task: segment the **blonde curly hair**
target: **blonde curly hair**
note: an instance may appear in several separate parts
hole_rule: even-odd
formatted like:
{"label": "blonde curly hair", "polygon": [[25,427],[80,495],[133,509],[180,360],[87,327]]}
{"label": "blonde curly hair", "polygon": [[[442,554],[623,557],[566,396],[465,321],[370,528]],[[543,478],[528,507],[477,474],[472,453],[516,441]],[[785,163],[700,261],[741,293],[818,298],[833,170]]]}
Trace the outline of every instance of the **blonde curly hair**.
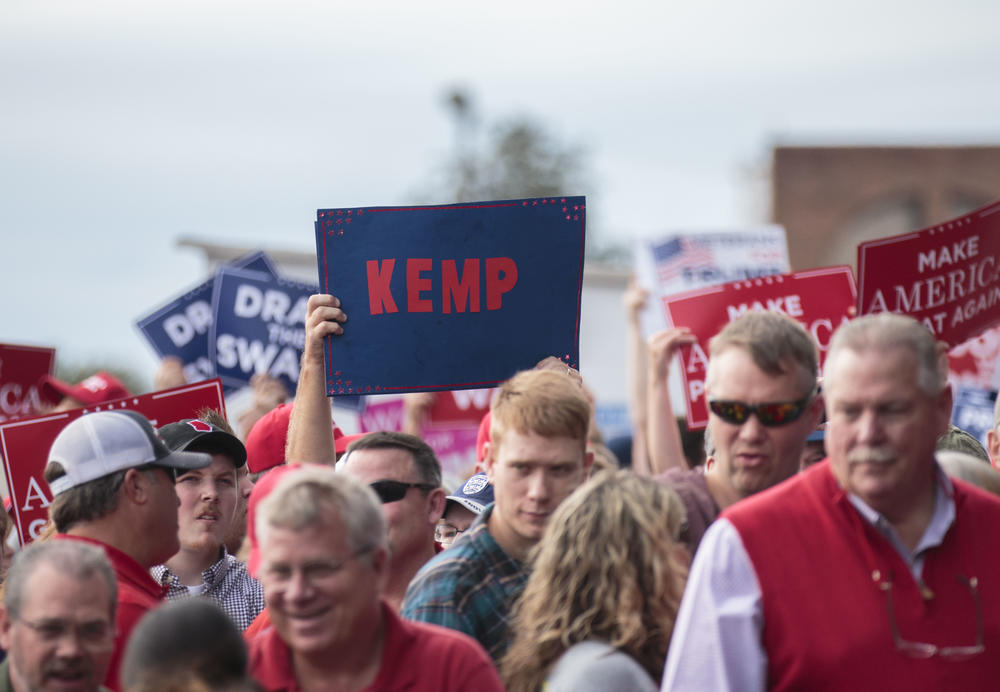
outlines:
{"label": "blonde curly hair", "polygon": [[687,571],[684,550],[676,541],[686,513],[676,493],[624,469],[599,473],[563,502],[552,517],[541,542],[532,552],[533,572],[515,609],[512,624],[513,641],[500,666],[508,692],[538,692],[554,662],[572,645],[590,639],[599,639],[634,658],[656,680],[661,674]]}

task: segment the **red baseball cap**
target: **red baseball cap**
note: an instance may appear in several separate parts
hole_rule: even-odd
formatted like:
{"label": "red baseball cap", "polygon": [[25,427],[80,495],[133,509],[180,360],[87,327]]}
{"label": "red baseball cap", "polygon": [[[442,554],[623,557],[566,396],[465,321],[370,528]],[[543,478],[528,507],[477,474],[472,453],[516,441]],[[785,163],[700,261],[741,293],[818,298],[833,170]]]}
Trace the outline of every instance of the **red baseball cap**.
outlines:
{"label": "red baseball cap", "polygon": [[[253,426],[247,436],[245,444],[247,459],[247,466],[250,473],[257,473],[286,463],[285,454],[289,423],[293,407],[293,403],[282,403],[260,418]],[[346,436],[335,424],[333,429],[335,445],[339,454],[339,441]]]}
{"label": "red baseball cap", "polygon": [[54,405],[59,403],[64,397],[69,397],[89,406],[127,397],[131,395],[121,381],[106,371],[99,371],[74,386],[61,381],[50,375],[43,376],[39,382],[39,393],[45,400]]}

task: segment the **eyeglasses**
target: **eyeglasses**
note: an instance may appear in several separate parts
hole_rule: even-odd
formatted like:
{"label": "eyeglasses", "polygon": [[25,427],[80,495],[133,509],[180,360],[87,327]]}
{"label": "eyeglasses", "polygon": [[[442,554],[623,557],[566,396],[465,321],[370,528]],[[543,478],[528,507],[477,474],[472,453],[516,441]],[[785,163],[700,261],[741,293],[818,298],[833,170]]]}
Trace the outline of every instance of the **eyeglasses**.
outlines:
{"label": "eyeglasses", "polygon": [[968,578],[956,574],[956,578],[967,586],[974,600],[976,609],[976,635],[975,644],[970,645],[941,647],[929,643],[908,641],[902,638],[895,616],[892,598],[892,582],[887,580],[878,582],[879,588],[885,592],[889,619],[894,643],[897,650],[913,658],[926,659],[936,656],[951,660],[964,660],[975,656],[984,652],[983,612],[978,591],[978,581],[976,577]]}
{"label": "eyeglasses", "polygon": [[384,479],[373,482],[369,485],[375,492],[383,504],[399,501],[404,498],[410,488],[418,488],[425,491],[429,491],[434,489],[438,486],[426,483],[408,483],[400,481]]}
{"label": "eyeglasses", "polygon": [[352,560],[373,550],[375,546],[369,546],[352,553],[342,560],[319,560],[307,562],[299,566],[295,566],[281,563],[266,566],[263,572],[263,579],[269,590],[282,591],[287,589],[297,571],[302,574],[302,579],[314,588],[322,588],[326,585]]}
{"label": "eyeglasses", "polygon": [[114,625],[110,621],[100,620],[78,623],[60,619],[46,619],[34,621],[16,617],[16,621],[35,631],[43,642],[50,644],[56,643],[68,634],[72,635],[86,647],[93,649],[101,649],[112,645],[116,632]]}
{"label": "eyeglasses", "polygon": [[708,400],[708,406],[712,413],[728,423],[736,425],[741,425],[747,421],[751,414],[755,415],[761,424],[768,427],[776,427],[790,423],[800,418],[815,395],[817,389],[812,389],[808,395],[796,401],[786,402],[776,402],[753,405],[741,401],[712,399]]}
{"label": "eyeglasses", "polygon": [[460,529],[450,524],[438,524],[435,528],[435,532],[434,536],[435,540],[443,546],[448,546],[455,541],[459,534],[465,533],[465,529]]}

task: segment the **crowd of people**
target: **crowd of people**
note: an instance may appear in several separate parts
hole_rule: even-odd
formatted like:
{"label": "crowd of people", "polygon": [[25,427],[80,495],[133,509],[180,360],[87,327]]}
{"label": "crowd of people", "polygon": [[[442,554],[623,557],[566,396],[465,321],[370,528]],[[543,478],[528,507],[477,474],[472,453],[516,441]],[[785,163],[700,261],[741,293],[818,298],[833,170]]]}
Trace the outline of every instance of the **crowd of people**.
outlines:
{"label": "crowd of people", "polygon": [[[325,390],[324,341],[349,329],[337,297],[317,294],[309,299],[301,371],[293,402],[259,406],[239,436],[217,410],[155,428],[142,415],[120,409],[74,418],[52,443],[44,476],[51,490],[50,532],[18,552],[6,576],[0,615],[0,690],[171,690],[556,692],[622,690],[988,690],[1000,679],[1000,560],[985,527],[1000,521],[1000,473],[1000,402],[986,448],[949,424],[952,402],[944,349],[918,321],[887,313],[856,318],[834,333],[820,379],[818,346],[802,325],[780,314],[752,312],[733,320],[707,344],[708,428],[696,444],[675,418],[666,384],[676,350],[695,339],[685,328],[666,330],[643,342],[630,333],[635,355],[630,376],[635,424],[630,451],[615,458],[596,430],[593,401],[578,372],[551,358],[501,384],[483,423],[475,472],[457,488],[444,488],[436,453],[416,434],[388,431],[345,437],[334,423]],[[90,403],[95,391],[54,382],[69,404]],[[633,313],[643,301],[632,293],[625,304]],[[109,391],[122,385],[98,373]]]}

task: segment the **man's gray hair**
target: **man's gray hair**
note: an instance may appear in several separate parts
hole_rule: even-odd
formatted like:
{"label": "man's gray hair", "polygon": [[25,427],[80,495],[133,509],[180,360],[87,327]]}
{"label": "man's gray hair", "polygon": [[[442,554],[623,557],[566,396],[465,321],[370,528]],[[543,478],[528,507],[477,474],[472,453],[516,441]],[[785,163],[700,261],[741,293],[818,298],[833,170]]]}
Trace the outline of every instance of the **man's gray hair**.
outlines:
{"label": "man's gray hair", "polygon": [[264,544],[271,528],[281,528],[295,531],[329,521],[331,511],[346,525],[348,542],[353,551],[359,551],[371,548],[387,548],[387,528],[380,501],[372,489],[345,473],[338,473],[327,467],[305,467],[286,475],[260,504],[256,519],[256,530],[260,543]]}
{"label": "man's gray hair", "polygon": [[887,312],[883,312],[859,317],[841,326],[833,335],[827,357],[828,361],[832,360],[837,352],[844,349],[858,352],[871,349],[908,348],[915,355],[917,363],[917,383],[924,392],[932,396],[939,394],[947,383],[947,370],[945,350],[935,339],[932,333],[920,322],[911,317]]}
{"label": "man's gray hair", "polygon": [[116,578],[110,563],[103,550],[95,546],[72,539],[53,539],[28,545],[17,554],[6,578],[3,601],[12,618],[17,619],[23,607],[25,597],[37,569],[43,565],[50,565],[63,574],[77,580],[85,580],[95,577],[102,578],[108,587],[110,616],[114,620],[117,602],[117,591]]}

